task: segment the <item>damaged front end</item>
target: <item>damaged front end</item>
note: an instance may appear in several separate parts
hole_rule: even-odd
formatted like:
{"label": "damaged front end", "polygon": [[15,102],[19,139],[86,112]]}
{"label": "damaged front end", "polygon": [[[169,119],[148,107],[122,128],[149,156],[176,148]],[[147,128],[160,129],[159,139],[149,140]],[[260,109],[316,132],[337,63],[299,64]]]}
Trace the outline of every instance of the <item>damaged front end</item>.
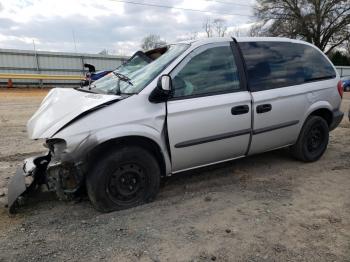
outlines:
{"label": "damaged front end", "polygon": [[32,157],[25,160],[23,164],[17,168],[16,174],[10,181],[8,187],[8,207],[9,213],[15,213],[16,209],[26,196],[40,188],[41,186],[45,186],[48,191],[56,193],[57,197],[61,200],[70,200],[74,198],[81,187],[83,180],[82,162],[75,162],[64,154],[66,146],[64,139],[51,139],[46,141],[45,145],[49,150],[49,154],[42,156]]}
{"label": "damaged front end", "polygon": [[[23,165],[18,168],[16,174],[10,181],[8,187],[8,206],[10,213],[14,212],[20,201],[22,199],[31,192],[43,185],[47,187],[48,191],[53,191],[57,193],[58,198],[63,200],[72,199],[78,192],[83,182],[84,176],[87,170],[83,163],[87,164],[85,157],[92,147],[98,144],[94,135],[91,135],[89,130],[77,128],[77,123],[81,119],[85,119],[97,112],[127,97],[108,94],[93,93],[78,89],[58,88],[53,88],[44,99],[35,113],[27,122],[27,131],[30,139],[46,139],[44,146],[49,149],[48,155],[43,156],[33,157],[25,160]],[[59,138],[57,134],[61,135]]]}
{"label": "damaged front end", "polygon": [[15,175],[11,179],[8,186],[8,205],[9,213],[14,213],[19,204],[20,200],[27,194],[34,191],[36,188],[42,184],[45,184],[46,178],[46,173],[47,167],[51,159],[51,154],[46,154],[48,155],[42,156],[32,157],[25,160],[24,161],[23,165],[18,167]]}

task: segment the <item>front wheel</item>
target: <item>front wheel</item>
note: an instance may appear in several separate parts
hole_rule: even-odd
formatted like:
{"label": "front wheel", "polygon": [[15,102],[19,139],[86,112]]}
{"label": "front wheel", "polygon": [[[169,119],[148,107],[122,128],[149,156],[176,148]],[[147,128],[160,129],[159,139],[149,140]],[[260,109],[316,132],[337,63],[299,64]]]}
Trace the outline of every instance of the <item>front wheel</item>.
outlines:
{"label": "front wheel", "polygon": [[130,208],[153,200],[158,192],[160,183],[160,169],[157,161],[151,153],[141,147],[131,146],[107,152],[99,158],[93,169],[88,175],[86,181],[87,192],[90,200],[96,209],[103,212],[108,212],[116,210],[120,210]]}
{"label": "front wheel", "polygon": [[326,149],[328,144],[329,136],[329,128],[327,123],[322,117],[316,116],[310,116],[305,122],[303,127],[299,135],[297,142],[290,148],[293,156],[297,159],[306,162],[312,162],[318,160],[322,156]]}

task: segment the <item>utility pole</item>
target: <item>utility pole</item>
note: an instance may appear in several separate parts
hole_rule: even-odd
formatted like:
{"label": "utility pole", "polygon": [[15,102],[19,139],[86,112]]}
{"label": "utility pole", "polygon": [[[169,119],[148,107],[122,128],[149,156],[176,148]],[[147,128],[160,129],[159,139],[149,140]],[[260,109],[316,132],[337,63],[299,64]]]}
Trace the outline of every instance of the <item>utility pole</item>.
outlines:
{"label": "utility pole", "polygon": [[[37,51],[36,50],[35,41],[33,38],[33,46],[35,59],[36,65],[36,69],[38,74],[40,74],[39,58],[38,57]],[[41,78],[39,81],[39,85],[42,89],[43,85],[43,81]]]}

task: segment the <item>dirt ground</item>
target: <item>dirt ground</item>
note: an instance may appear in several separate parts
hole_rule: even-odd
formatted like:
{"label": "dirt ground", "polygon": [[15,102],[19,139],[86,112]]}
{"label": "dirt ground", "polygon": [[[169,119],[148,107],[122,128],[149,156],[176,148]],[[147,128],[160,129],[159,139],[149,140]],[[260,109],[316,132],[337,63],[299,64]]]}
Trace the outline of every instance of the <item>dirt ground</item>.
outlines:
{"label": "dirt ground", "polygon": [[[94,210],[88,200],[67,203],[58,201],[51,195],[42,193],[20,209],[18,214],[9,217],[4,206],[7,201],[7,185],[17,166],[25,158],[43,151],[42,141],[31,141],[26,137],[25,124],[39,104],[46,91],[1,91],[0,98],[0,261],[200,261],[350,261],[350,124],[347,117],[331,135],[329,147],[322,159],[317,162],[308,164],[297,162],[289,157],[287,150],[280,150],[246,158],[217,166],[176,175],[164,181],[157,199],[152,203],[125,211],[102,214]],[[348,109],[350,104],[350,92],[343,99],[343,110]]]}

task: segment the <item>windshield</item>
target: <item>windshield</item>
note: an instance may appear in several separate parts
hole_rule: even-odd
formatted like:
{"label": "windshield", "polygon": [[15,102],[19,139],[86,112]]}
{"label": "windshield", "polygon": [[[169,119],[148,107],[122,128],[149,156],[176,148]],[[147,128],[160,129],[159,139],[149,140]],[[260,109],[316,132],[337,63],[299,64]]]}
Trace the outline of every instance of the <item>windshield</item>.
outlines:
{"label": "windshield", "polygon": [[[108,94],[130,94],[139,93],[143,88],[166,68],[170,63],[187,49],[189,45],[185,44],[179,44],[175,45],[170,45],[167,50],[164,54],[154,61],[135,71],[123,70],[119,71],[118,69],[102,78],[96,81],[92,85],[93,89],[90,91],[95,91]],[[125,77],[120,77],[120,73],[124,76]],[[125,81],[126,78],[129,81]]]}
{"label": "windshield", "polygon": [[125,75],[125,74],[130,73],[139,69],[153,61],[145,55],[140,51],[136,52],[131,58],[120,66],[114,71],[116,71]]}

